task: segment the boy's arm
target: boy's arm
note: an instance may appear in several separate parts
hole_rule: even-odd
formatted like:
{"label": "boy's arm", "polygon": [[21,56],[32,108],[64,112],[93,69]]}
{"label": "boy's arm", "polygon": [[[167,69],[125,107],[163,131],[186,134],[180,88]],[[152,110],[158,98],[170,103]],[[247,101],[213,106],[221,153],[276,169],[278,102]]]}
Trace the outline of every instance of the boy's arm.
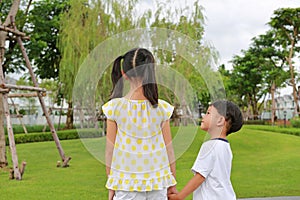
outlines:
{"label": "boy's arm", "polygon": [[168,195],[169,199],[170,200],[182,200],[184,199],[190,194],[194,191],[203,183],[205,179],[201,174],[197,173],[194,176],[186,185],[178,194],[172,194]]}

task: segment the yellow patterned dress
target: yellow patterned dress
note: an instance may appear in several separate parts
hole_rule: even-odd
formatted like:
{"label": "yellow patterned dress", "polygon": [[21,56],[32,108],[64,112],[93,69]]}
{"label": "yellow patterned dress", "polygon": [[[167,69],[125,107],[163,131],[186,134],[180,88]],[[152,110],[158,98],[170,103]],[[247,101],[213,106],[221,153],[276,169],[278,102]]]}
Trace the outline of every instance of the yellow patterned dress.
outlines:
{"label": "yellow patterned dress", "polygon": [[115,121],[118,127],[113,151],[111,168],[106,185],[107,189],[129,191],[146,191],[161,190],[176,184],[176,181],[171,172],[169,162],[161,128],[161,123],[171,118],[174,107],[165,101],[159,99],[157,108],[153,108],[151,104],[148,100],[131,100],[124,98],[117,98],[109,101],[102,107],[103,111],[107,118],[107,119]]}

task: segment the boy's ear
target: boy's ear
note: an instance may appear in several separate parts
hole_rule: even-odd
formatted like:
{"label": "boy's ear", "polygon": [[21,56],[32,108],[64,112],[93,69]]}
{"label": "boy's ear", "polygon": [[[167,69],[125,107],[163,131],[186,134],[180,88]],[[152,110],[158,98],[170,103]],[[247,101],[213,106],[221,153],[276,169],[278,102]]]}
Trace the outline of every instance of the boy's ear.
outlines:
{"label": "boy's ear", "polygon": [[224,126],[226,121],[225,118],[226,117],[221,116],[218,118],[217,125],[220,126]]}

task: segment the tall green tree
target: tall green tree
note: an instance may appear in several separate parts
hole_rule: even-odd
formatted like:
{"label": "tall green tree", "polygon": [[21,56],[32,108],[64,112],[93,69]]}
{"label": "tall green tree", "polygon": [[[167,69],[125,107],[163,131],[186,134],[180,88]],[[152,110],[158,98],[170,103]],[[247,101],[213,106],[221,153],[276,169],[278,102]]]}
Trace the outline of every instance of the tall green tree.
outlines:
{"label": "tall green tree", "polygon": [[240,108],[243,108],[248,106],[247,102],[243,100],[240,91],[236,90],[235,89],[235,81],[236,80],[232,79],[232,70],[226,69],[225,65],[223,64],[219,66],[218,70],[221,75],[222,75],[222,79],[224,84],[224,86],[226,93],[226,98],[238,104]]}
{"label": "tall green tree", "polygon": [[[5,38],[6,44],[4,48],[5,50],[5,56],[2,63],[2,67],[5,76],[8,73],[20,73],[25,70],[25,63],[22,57],[22,56],[21,52],[13,35],[14,34],[6,34],[5,32],[1,32],[6,35]],[[15,16],[14,17],[15,22],[17,29],[23,31],[25,23],[26,23],[26,18],[28,14],[28,11],[31,5],[32,1],[18,1],[20,5],[24,5],[23,6],[19,6]],[[8,18],[11,6],[14,5],[15,1],[13,2],[10,0],[4,0],[0,2],[0,17],[2,22],[4,23],[0,25],[6,26],[10,25],[11,21],[10,17]]]}
{"label": "tall green tree", "polygon": [[261,62],[261,66],[263,67],[263,71],[264,83],[266,84],[265,93],[271,93],[272,104],[271,117],[272,124],[274,124],[275,117],[276,113],[275,92],[277,88],[283,88],[289,77],[289,71],[285,69],[286,67],[286,60],[284,56],[285,51],[280,48],[276,45],[276,37],[274,31],[268,31],[267,33],[259,36],[252,39],[252,43],[250,49],[253,54],[260,58]]}
{"label": "tall green tree", "polygon": [[244,50],[242,51],[243,55],[241,56],[235,56],[232,62],[233,64],[233,69],[231,73],[231,78],[232,80],[229,87],[231,91],[232,90],[236,91],[240,96],[240,100],[247,102],[249,109],[251,106],[252,117],[257,118],[259,114],[259,107],[258,101],[266,94],[265,89],[266,87],[264,83],[264,66],[262,65],[262,61],[261,57],[257,57],[257,53],[256,55],[251,49],[246,51]]}
{"label": "tall green tree", "polygon": [[[69,107],[67,117],[66,128],[73,128],[73,107],[72,96],[73,86],[80,66],[89,53],[101,42],[108,38],[108,37],[121,32],[135,28],[141,27],[146,20],[134,17],[133,13],[134,5],[138,2],[135,0],[131,0],[126,2],[120,1],[104,1],[96,0],[92,1],[82,0],[79,1],[75,0],[70,1],[70,9],[63,16],[61,22],[61,27],[62,27],[59,40],[59,46],[62,53],[62,58],[60,64],[60,79],[63,84],[64,92],[64,96],[67,100]],[[111,76],[107,72],[101,81],[103,88],[107,88],[107,77]]]}
{"label": "tall green tree", "polygon": [[58,79],[59,71],[59,65],[61,58],[61,53],[57,45],[57,41],[59,36],[60,26],[60,18],[63,12],[69,9],[69,0],[44,0],[42,1],[37,1],[33,2],[32,8],[29,12],[26,23],[24,29],[30,37],[30,39],[25,46],[28,51],[29,56],[34,63],[35,69],[35,73],[42,79],[47,78],[51,78]]}
{"label": "tall green tree", "polygon": [[272,29],[276,34],[277,45],[284,49],[286,53],[285,54],[285,58],[288,63],[289,67],[290,75],[290,83],[293,89],[293,96],[295,104],[295,114],[298,115],[300,110],[299,109],[298,98],[297,94],[296,77],[299,75],[295,71],[295,64],[293,60],[297,57],[297,52],[299,56],[300,40],[300,8],[280,8],[274,12],[274,16],[273,16],[268,24],[270,25]]}
{"label": "tall green tree", "polygon": [[[181,33],[195,41],[197,49],[194,53],[194,57],[205,58],[209,57],[216,61],[217,54],[213,47],[205,46],[203,38],[204,30],[204,22],[203,7],[200,6],[200,2],[196,1],[190,6],[176,8],[174,9],[166,5],[170,5],[173,3],[170,1],[158,1],[158,9],[154,12],[155,19],[151,25],[153,27],[166,28]],[[180,52],[184,51],[185,44],[181,44],[182,37],[169,37],[162,46],[174,45],[172,52],[160,50],[155,51],[156,56],[159,60],[160,64],[168,66],[179,72],[185,78],[189,81],[196,93],[196,99],[199,99],[206,107],[211,100],[211,97],[205,81],[209,79],[205,73],[200,73],[199,67],[200,68],[204,67],[199,65],[208,63],[198,61],[199,64],[191,63],[185,58],[181,57]],[[178,103],[172,95],[172,91],[163,90],[161,95],[173,103]],[[207,65],[207,71],[211,70],[215,67]],[[180,84],[176,87],[182,87],[181,83],[175,81],[174,84]],[[217,76],[214,73],[210,76]],[[158,38],[152,38],[155,40]]]}

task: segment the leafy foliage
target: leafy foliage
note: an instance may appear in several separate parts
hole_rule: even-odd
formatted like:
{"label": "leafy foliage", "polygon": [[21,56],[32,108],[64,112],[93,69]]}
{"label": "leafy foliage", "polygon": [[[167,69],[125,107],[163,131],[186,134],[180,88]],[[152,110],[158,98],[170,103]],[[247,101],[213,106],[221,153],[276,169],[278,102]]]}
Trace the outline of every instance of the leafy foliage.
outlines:
{"label": "leafy foliage", "polygon": [[[232,61],[233,65],[233,71],[226,71],[224,66],[219,69],[225,78],[224,78],[227,91],[230,91],[229,99],[231,95],[241,105],[247,106],[250,105],[254,116],[258,116],[259,106],[264,104],[259,104],[258,101],[264,101],[267,95],[272,92],[271,88],[273,84],[275,89],[284,87],[288,84],[292,85],[295,94],[296,89],[295,82],[295,77],[297,74],[294,69],[291,59],[299,52],[298,42],[300,37],[299,30],[299,8],[283,8],[275,11],[274,16],[269,23],[272,29],[266,32],[266,33],[253,38],[250,47],[246,50],[242,50],[242,56],[234,56]],[[271,98],[275,98],[273,94]],[[298,101],[294,98],[295,102]]]}
{"label": "leafy foliage", "polygon": [[296,128],[300,128],[300,118],[299,117],[295,117],[290,120],[292,126]]}
{"label": "leafy foliage", "polygon": [[59,70],[59,65],[61,58],[61,53],[57,46],[57,40],[59,35],[60,27],[60,18],[62,13],[69,8],[69,1],[63,0],[45,0],[43,1],[36,1],[33,6],[33,9],[29,13],[28,22],[26,29],[31,38],[30,42],[26,46],[29,50],[29,56],[34,60],[34,64],[36,67],[35,73],[41,78],[58,78]]}
{"label": "leafy foliage", "polygon": [[[25,70],[25,63],[20,50],[14,37],[10,32],[7,36],[6,40],[5,51],[5,55],[4,60],[2,64],[4,74],[9,73],[20,73]],[[4,0],[0,2],[0,18],[2,23],[9,17],[8,14],[12,5],[12,1],[10,0]],[[15,22],[18,30],[23,30],[24,25],[26,21],[26,10],[24,9],[19,9],[15,18]],[[20,2],[25,5],[28,2],[24,1]]]}
{"label": "leafy foliage", "polygon": [[295,70],[295,64],[293,60],[295,57],[299,56],[300,46],[300,7],[298,8],[282,8],[275,11],[274,14],[269,23],[272,29],[276,34],[277,46],[285,50],[285,58],[289,66],[290,74],[290,83],[293,89],[293,97],[295,105],[297,112],[300,112],[300,110],[298,102],[296,82],[298,75]]}
{"label": "leafy foliage", "polygon": [[[203,9],[198,1],[195,1],[192,7],[187,6],[183,8],[175,8],[175,12],[171,6],[171,1],[167,1],[158,3],[158,8],[154,14],[155,18],[154,22],[151,23],[151,27],[165,28],[180,32],[190,38],[196,41],[197,51],[193,53],[198,56],[204,58],[207,56],[213,59],[217,57],[217,54],[213,47],[209,47],[205,46],[203,41],[204,27],[204,22]],[[211,78],[206,76],[207,74],[200,73],[199,66],[194,66],[195,63],[188,63],[187,58],[183,58],[175,52],[181,52],[183,48],[179,45],[174,47],[173,52],[169,52],[158,49],[154,53],[158,59],[158,63],[172,68],[177,71],[187,79],[196,92],[195,96],[190,97],[198,99],[207,107],[211,97],[205,79],[216,79],[212,77],[216,75],[217,74],[211,74]],[[175,104],[178,103],[174,97],[172,91],[168,91],[161,87],[160,96]],[[180,44],[180,41],[175,41],[182,39],[173,37],[166,41],[166,46],[170,44]],[[212,70],[214,66],[208,66]],[[175,81],[174,84],[181,84]],[[190,15],[186,14],[190,12]],[[198,64],[202,62],[199,61]]]}

